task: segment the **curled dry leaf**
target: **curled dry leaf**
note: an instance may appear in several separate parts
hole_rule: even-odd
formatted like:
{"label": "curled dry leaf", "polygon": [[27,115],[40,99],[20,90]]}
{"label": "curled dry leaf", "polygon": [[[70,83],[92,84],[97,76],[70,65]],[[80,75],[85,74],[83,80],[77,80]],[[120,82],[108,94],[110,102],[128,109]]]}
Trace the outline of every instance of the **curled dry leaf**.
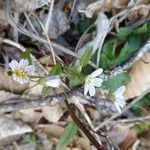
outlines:
{"label": "curled dry leaf", "polygon": [[50,122],[58,122],[58,121],[63,114],[63,111],[58,102],[57,104],[56,104],[53,106],[51,106],[43,107],[42,110],[43,115],[45,118],[46,119]]}
{"label": "curled dry leaf", "polygon": [[132,148],[132,147],[137,139],[137,130],[135,129],[131,129],[126,138],[120,146],[121,148],[121,150],[127,150],[131,148]]}
{"label": "curled dry leaf", "polygon": [[5,117],[0,117],[0,145],[8,144],[14,141],[20,137],[20,135],[27,133],[32,132],[32,129],[27,125],[26,125],[21,122],[17,122],[13,120],[9,119]]}
{"label": "curled dry leaf", "polygon": [[109,30],[110,26],[110,21],[104,13],[100,12],[96,21],[97,34],[95,38],[91,41],[87,43],[84,47],[79,50],[78,53],[82,56],[87,49],[89,47],[93,47],[93,54],[95,53],[97,49],[100,49],[101,51],[102,45],[107,34]]}
{"label": "curled dry leaf", "polygon": [[130,134],[131,127],[134,125],[130,124],[128,125],[124,124],[116,124],[108,133],[108,135],[114,144],[119,145],[127,138],[128,134]]}
{"label": "curled dry leaf", "polygon": [[127,84],[125,94],[125,98],[128,99],[133,98],[140,95],[146,90],[149,88],[150,88],[150,53],[146,53],[133,67],[130,73],[131,81]]}
{"label": "curled dry leaf", "polygon": [[101,9],[105,10],[106,11],[113,11],[114,9],[118,9],[126,7],[127,3],[128,5],[129,0],[99,0],[101,1],[96,1],[90,4],[89,5],[86,9],[85,11],[85,15],[90,18],[92,17],[95,12]]}

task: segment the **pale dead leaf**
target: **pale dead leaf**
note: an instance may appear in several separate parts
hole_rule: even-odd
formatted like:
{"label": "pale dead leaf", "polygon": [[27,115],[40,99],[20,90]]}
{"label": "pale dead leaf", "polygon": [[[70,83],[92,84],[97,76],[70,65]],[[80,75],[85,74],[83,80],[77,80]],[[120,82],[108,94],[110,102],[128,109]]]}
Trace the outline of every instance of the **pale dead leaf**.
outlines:
{"label": "pale dead leaf", "polygon": [[42,117],[42,113],[34,110],[35,109],[26,109],[24,110],[20,110],[22,111],[12,113],[11,115],[12,115],[14,119],[21,120],[24,122],[29,123],[37,123],[40,119]]}
{"label": "pale dead leaf", "polygon": [[42,85],[35,83],[37,82],[29,81],[29,91],[31,95],[37,96],[41,96],[42,95],[42,91],[43,87]]}
{"label": "pale dead leaf", "polygon": [[42,110],[43,115],[45,118],[46,119],[50,122],[58,122],[58,121],[61,117],[63,115],[63,111],[58,102],[57,104],[56,104],[53,106],[51,106],[43,107]]}
{"label": "pale dead leaf", "polygon": [[23,122],[18,122],[11,119],[5,118],[7,117],[0,117],[0,143],[1,145],[10,143],[16,139],[19,139],[17,138],[21,136],[20,135],[27,133],[32,132],[32,130],[29,126],[22,123]]}
{"label": "pale dead leaf", "polygon": [[121,148],[121,150],[128,150],[128,149],[132,148],[133,145],[137,139],[137,130],[133,129],[131,129],[126,138],[120,146]]}
{"label": "pale dead leaf", "polygon": [[15,6],[13,6],[15,10],[19,12],[30,11],[37,9],[43,6],[49,2],[51,1],[49,0],[15,0],[13,4]]}
{"label": "pale dead leaf", "polygon": [[127,83],[125,94],[125,98],[128,99],[133,98],[140,95],[146,90],[149,88],[150,88],[150,53],[148,53],[144,55],[134,66],[129,74],[130,74],[131,80],[128,84]]}
{"label": "pale dead leaf", "polygon": [[124,124],[116,124],[108,133],[108,135],[111,139],[113,142],[114,143],[117,145],[120,145],[127,137],[130,132],[130,130],[133,125],[131,124],[128,125]]}
{"label": "pale dead leaf", "polygon": [[[49,30],[48,32],[49,38],[53,39],[57,39],[59,35],[60,35],[67,31],[70,27],[68,23],[68,21],[66,15],[63,11],[62,9],[55,7],[54,7],[51,18],[49,25]],[[47,19],[47,13],[43,12],[40,13],[40,18],[44,25],[46,23]]]}
{"label": "pale dead leaf", "polygon": [[20,97],[20,95],[18,95],[8,92],[4,91],[0,91],[0,102],[3,102],[9,99],[14,98]]}

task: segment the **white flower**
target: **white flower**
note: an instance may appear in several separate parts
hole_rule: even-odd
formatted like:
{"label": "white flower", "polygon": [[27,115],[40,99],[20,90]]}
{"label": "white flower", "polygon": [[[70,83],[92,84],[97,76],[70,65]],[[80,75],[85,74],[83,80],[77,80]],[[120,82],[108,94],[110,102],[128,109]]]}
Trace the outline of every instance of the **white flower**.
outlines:
{"label": "white flower", "polygon": [[124,93],[126,89],[125,86],[122,86],[120,87],[116,90],[114,94],[115,96],[115,103],[114,101],[115,106],[119,113],[121,113],[121,108],[123,108],[126,104],[125,99],[124,101],[123,93]]}
{"label": "white flower", "polygon": [[47,86],[54,87],[54,88],[59,87],[61,83],[61,78],[60,80],[59,76],[52,76],[48,78],[46,84]]}
{"label": "white flower", "polygon": [[13,73],[13,79],[21,84],[24,84],[28,82],[29,80],[29,76],[35,71],[35,67],[32,65],[27,65],[29,64],[28,60],[21,59],[19,63],[15,60],[13,60],[9,63],[9,67],[12,69]]}
{"label": "white flower", "polygon": [[100,87],[103,81],[100,77],[99,79],[98,76],[104,71],[102,70],[104,69],[100,68],[94,71],[94,72],[87,76],[86,81],[85,79],[84,91],[84,95],[87,95],[88,91],[89,93],[90,96],[94,96],[96,92],[95,87]]}

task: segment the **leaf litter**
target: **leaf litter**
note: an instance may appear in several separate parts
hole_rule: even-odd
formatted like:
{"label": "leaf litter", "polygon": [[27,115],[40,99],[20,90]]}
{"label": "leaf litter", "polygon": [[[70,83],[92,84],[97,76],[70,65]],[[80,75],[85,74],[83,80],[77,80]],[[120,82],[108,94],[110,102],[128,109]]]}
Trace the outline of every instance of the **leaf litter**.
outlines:
{"label": "leaf litter", "polygon": [[[46,150],[55,149],[78,149],[89,150],[99,146],[103,149],[119,149],[123,150],[134,149],[143,149],[149,147],[148,143],[150,126],[149,124],[150,116],[149,107],[150,103],[149,98],[150,79],[149,74],[150,69],[149,60],[150,13],[150,4],[148,0],[139,0],[135,1],[131,0],[103,0],[99,1],[87,0],[72,0],[67,1],[47,0],[34,0],[30,1],[14,0],[12,1],[8,0],[4,1],[0,0],[0,46],[1,50],[0,55],[0,97],[1,95],[0,104],[3,109],[10,107],[12,112],[1,113],[0,143],[1,149],[42,149]],[[21,85],[14,81],[10,74],[13,74],[8,66],[11,60],[19,60],[24,58],[35,66],[36,72],[30,77],[29,84]],[[101,88],[96,88],[96,92],[91,96],[83,94],[83,86],[87,76],[94,72],[97,68],[103,68],[103,73],[99,76],[103,81]],[[124,95],[127,105],[123,110],[129,107],[125,112],[119,114],[115,108],[114,103],[114,93],[120,86],[126,86],[126,90]],[[57,76],[61,76],[61,85],[58,89],[49,87],[45,84],[47,76]],[[135,99],[141,96],[143,94],[140,101],[134,105],[131,104]],[[15,104],[23,109],[19,111],[15,111]],[[26,102],[33,100],[30,106],[26,107]],[[98,125],[104,124],[103,128],[97,131]],[[31,107],[36,101],[37,98],[36,108]],[[21,52],[28,49],[23,57]],[[114,117],[118,115],[117,119],[108,120]],[[89,47],[92,52],[88,53]],[[89,138],[93,136],[92,140]]]}

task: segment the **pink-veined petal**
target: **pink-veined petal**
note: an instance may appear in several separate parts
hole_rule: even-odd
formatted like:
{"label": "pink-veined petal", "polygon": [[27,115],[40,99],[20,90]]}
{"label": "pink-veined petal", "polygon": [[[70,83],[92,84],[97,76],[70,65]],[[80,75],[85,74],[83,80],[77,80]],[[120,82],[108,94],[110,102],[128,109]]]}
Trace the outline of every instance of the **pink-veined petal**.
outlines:
{"label": "pink-veined petal", "polygon": [[95,95],[96,91],[94,85],[90,85],[89,88],[89,93],[91,97]]}
{"label": "pink-veined petal", "polygon": [[22,78],[17,77],[14,75],[13,74],[13,79],[17,82],[21,84],[24,84],[28,82],[29,80],[29,78],[27,77],[24,79],[20,79]]}
{"label": "pink-veined petal", "polygon": [[25,69],[28,71],[28,75],[34,74],[32,73],[36,70],[35,69],[34,65],[30,65],[31,66],[27,66]]}
{"label": "pink-veined petal", "polygon": [[51,76],[53,77],[49,77],[48,81],[46,83],[47,86],[54,87],[55,88],[60,86],[61,80],[59,77],[60,76]]}
{"label": "pink-veined petal", "polygon": [[126,87],[124,86],[120,86],[122,87],[119,87],[115,92],[116,97],[118,94],[118,96],[123,95],[124,91],[125,93]]}
{"label": "pink-veined petal", "polygon": [[103,70],[104,69],[100,68],[94,71],[94,72],[89,75],[93,78],[94,78],[100,75],[103,71]]}
{"label": "pink-veined petal", "polygon": [[119,103],[114,102],[116,108],[119,113],[121,113],[121,110],[119,105],[117,104]]}
{"label": "pink-veined petal", "polygon": [[25,60],[26,59],[21,59],[19,63],[19,66],[22,67],[27,67],[28,65],[28,60],[27,59]]}
{"label": "pink-veined petal", "polygon": [[121,98],[116,99],[116,104],[117,102],[119,106],[123,108],[126,104],[126,103],[123,97],[119,97]]}
{"label": "pink-veined petal", "polygon": [[84,95],[88,95],[87,94],[89,90],[89,84],[85,84],[84,87]]}
{"label": "pink-veined petal", "polygon": [[19,65],[17,61],[15,60],[13,60],[9,63],[9,67],[14,71],[18,66]]}
{"label": "pink-veined petal", "polygon": [[101,78],[94,78],[94,80],[93,85],[97,87],[100,87],[103,81]]}

